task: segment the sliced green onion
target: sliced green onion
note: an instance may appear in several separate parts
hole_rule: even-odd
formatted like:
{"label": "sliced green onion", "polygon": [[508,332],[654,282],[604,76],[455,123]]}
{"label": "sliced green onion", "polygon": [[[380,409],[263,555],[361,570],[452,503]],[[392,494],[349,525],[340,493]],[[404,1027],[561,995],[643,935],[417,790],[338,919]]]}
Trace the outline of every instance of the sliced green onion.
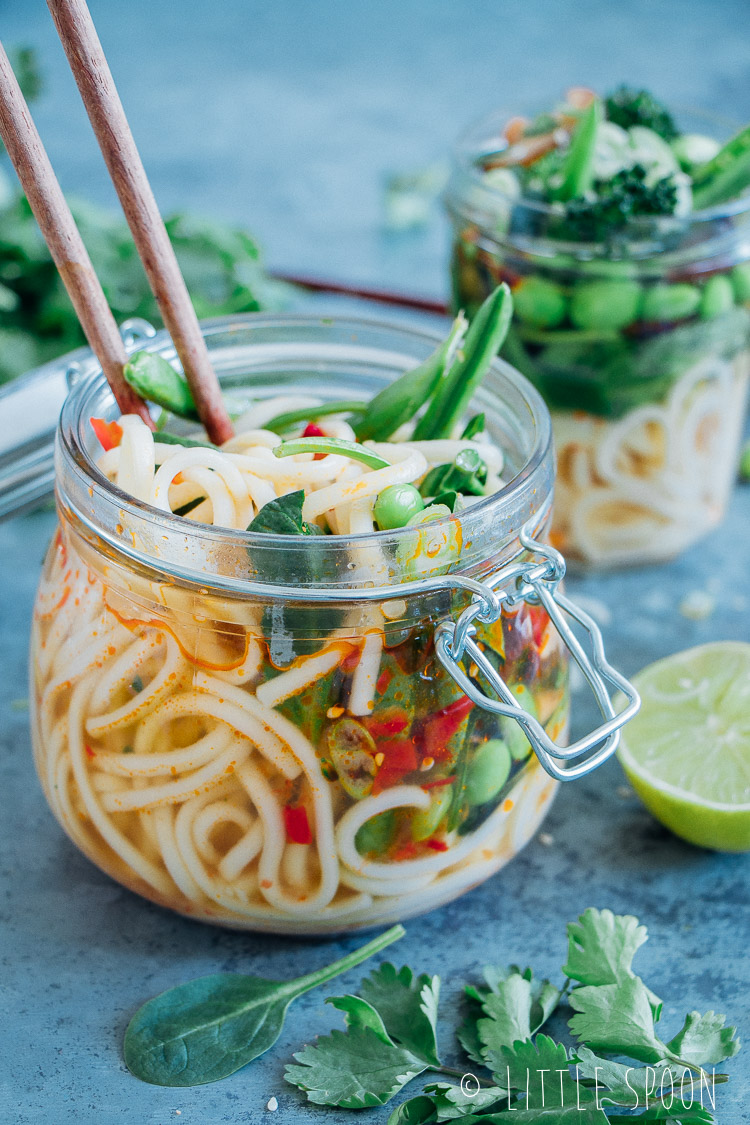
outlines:
{"label": "sliced green onion", "polygon": [[305,453],[339,454],[361,462],[371,468],[376,469],[389,467],[391,463],[376,453],[357,443],[342,439],[311,437],[303,437],[283,442],[279,445],[273,448],[274,455],[280,458]]}
{"label": "sliced green onion", "polygon": [[317,406],[299,409],[278,414],[265,423],[263,428],[276,433],[281,433],[295,424],[304,421],[309,421],[335,414],[344,413],[354,413],[361,415],[369,410],[369,404],[360,400],[343,400],[328,402]]}

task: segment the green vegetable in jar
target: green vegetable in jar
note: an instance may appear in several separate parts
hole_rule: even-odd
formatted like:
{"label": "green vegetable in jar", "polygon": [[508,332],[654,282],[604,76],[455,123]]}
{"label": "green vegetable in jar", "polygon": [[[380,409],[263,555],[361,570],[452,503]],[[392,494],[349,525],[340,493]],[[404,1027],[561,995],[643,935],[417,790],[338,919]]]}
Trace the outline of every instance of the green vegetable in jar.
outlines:
{"label": "green vegetable in jar", "polygon": [[465,789],[466,798],[470,806],[482,805],[496,797],[508,779],[512,764],[511,752],[503,739],[492,739],[479,746],[469,766],[466,778]]}
{"label": "green vegetable in jar", "polygon": [[693,315],[697,310],[701,301],[701,292],[698,287],[685,283],[668,284],[660,283],[649,288],[645,291],[642,308],[642,317],[645,321],[668,322],[683,319]]}
{"label": "green vegetable in jar", "polygon": [[375,761],[376,745],[372,737],[362,724],[351,718],[342,718],[333,724],[326,733],[327,754],[334,766],[341,784],[347,794],[357,800],[368,796],[372,789],[377,767]]}
{"label": "green vegetable in jar", "polygon": [[731,274],[731,280],[735,297],[739,303],[750,302],[750,262],[744,262],[735,266]]}
{"label": "green vegetable in jar", "polygon": [[454,787],[450,784],[434,789],[431,794],[431,804],[425,809],[418,809],[413,813],[411,822],[412,838],[418,842],[426,840],[432,836],[449,810],[453,799]]}
{"label": "green vegetable in jar", "polygon": [[674,139],[671,143],[672,150],[683,170],[690,172],[693,167],[713,159],[720,149],[720,143],[713,138],[702,134],[682,134]]}
{"label": "green vegetable in jar", "polygon": [[701,317],[708,320],[721,315],[732,309],[734,302],[734,295],[731,280],[725,275],[715,275],[708,279],[702,289],[701,301],[699,310]]}
{"label": "green vegetable in jar", "polygon": [[554,282],[535,276],[530,276],[518,284],[513,291],[513,306],[516,317],[524,323],[541,328],[558,326],[564,319],[567,311],[566,296]]}
{"label": "green vegetable in jar", "polygon": [[[503,740],[508,747],[512,758],[517,761],[525,759],[531,753],[531,745],[527,736],[523,729],[515,719],[509,716],[502,716],[500,720],[500,729]],[[533,718],[538,719],[538,710],[533,696],[530,690],[523,684],[509,685],[511,691],[523,709],[529,713]]]}
{"label": "green vegetable in jar", "polygon": [[358,831],[355,838],[355,845],[360,855],[375,854],[380,855],[387,851],[394,839],[397,826],[396,810],[389,809],[374,816],[367,820]]}
{"label": "green vegetable in jar", "polygon": [[374,507],[374,516],[380,530],[390,530],[406,526],[410,519],[424,509],[424,501],[418,489],[413,484],[404,483],[388,486],[378,495]]}
{"label": "green vegetable in jar", "polygon": [[623,279],[619,280],[599,280],[583,283],[576,287],[571,301],[570,318],[575,325],[582,329],[605,329],[614,330],[622,328],[638,319],[639,310],[642,294],[641,286],[633,280]]}

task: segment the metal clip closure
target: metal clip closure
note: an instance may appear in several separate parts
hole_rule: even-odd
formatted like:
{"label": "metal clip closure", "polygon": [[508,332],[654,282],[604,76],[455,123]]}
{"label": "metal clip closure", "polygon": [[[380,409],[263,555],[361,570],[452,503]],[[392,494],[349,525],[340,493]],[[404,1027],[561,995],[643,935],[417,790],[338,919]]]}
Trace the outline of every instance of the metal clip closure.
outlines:
{"label": "metal clip closure", "polygon": [[[444,621],[436,629],[436,651],[442,665],[471,700],[479,706],[498,715],[512,717],[519,723],[545,771],[557,780],[572,780],[589,773],[613,754],[619,742],[621,729],[640,708],[640,699],[633,685],[614,669],[606,659],[600,630],[591,617],[558,591],[558,586],[565,572],[565,561],[559,553],[522,532],[520,538],[524,547],[536,557],[500,571],[485,582],[495,601],[477,598],[461,613],[457,621]],[[475,621],[491,622],[498,619],[503,605],[510,607],[523,602],[543,606],[592,689],[604,721],[591,732],[566,748],[551,740],[539,722],[522,707],[475,640]],[[476,665],[479,675],[500,698],[495,699],[485,694],[461,667],[464,662]],[[576,620],[590,637],[591,655],[587,653],[572,630],[564,615]],[[626,706],[616,714],[609,690],[612,686],[626,698]]]}

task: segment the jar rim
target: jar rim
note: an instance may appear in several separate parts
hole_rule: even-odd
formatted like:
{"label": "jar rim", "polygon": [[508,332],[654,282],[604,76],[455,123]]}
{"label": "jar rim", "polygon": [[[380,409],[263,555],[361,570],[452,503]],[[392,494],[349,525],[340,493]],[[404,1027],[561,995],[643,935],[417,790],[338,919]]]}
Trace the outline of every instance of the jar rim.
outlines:
{"label": "jar rim", "polygon": [[[480,192],[484,199],[496,201],[499,207],[520,207],[541,219],[560,218],[559,205],[527,195],[513,196],[497,185],[489,184],[477,161],[490,151],[486,144],[478,143],[489,129],[497,129],[513,115],[505,108],[497,108],[476,119],[460,134],[452,149],[452,172],[445,196],[446,205],[450,211],[462,212],[462,204],[470,191]],[[723,220],[750,217],[750,192],[734,199],[706,208],[695,210],[684,216],[640,216],[630,220],[618,233],[631,250],[639,248],[644,257],[670,252],[655,244],[654,231],[667,233],[678,229],[684,233],[693,230],[708,229],[708,225]],[[542,235],[527,235],[527,242],[552,243],[559,252],[599,258],[610,246],[603,241],[565,240]],[[678,112],[689,113],[705,121],[730,126],[729,120],[692,107],[686,107]]]}
{"label": "jar rim", "polygon": [[[99,365],[93,359],[68,395],[62,411],[56,441],[57,488],[58,504],[73,515],[86,531],[140,564],[191,581],[212,584],[217,575],[215,571],[180,565],[174,551],[161,550],[158,539],[200,547],[198,557],[214,559],[227,549],[288,555],[309,547],[310,539],[300,543],[295,536],[252,532],[198,523],[138,500],[114,486],[96,465],[87,421],[94,411],[116,417],[116,406]],[[524,407],[534,435],[524,460],[500,490],[457,514],[429,522],[431,530],[458,526],[464,541],[485,538],[490,524],[499,529],[510,523],[519,528],[526,521],[513,514],[522,512],[527,519],[548,507],[552,473],[552,435],[550,415],[539,393],[524,376],[499,357],[491,365],[492,381]],[[380,337],[394,345],[383,353],[393,368],[397,348],[409,342],[427,355],[442,340],[440,332],[377,318],[308,315],[293,313],[249,313],[203,320],[200,325],[221,380],[223,372],[219,351],[230,342],[236,352],[238,345],[249,361],[254,345],[253,338],[270,331],[292,341],[295,329],[309,338],[319,334],[321,345],[332,331],[355,347],[361,337]],[[408,527],[365,534],[315,537],[317,551],[339,554],[353,548],[403,544],[416,529]],[[145,350],[154,351],[174,360],[174,347],[165,329],[146,341]],[[479,560],[462,555],[454,572],[461,573]],[[134,546],[137,539],[150,543],[155,553]],[[249,589],[255,580],[246,576],[242,584]],[[264,354],[274,351],[266,340]],[[308,585],[311,589],[321,585],[316,580]],[[304,340],[296,352],[305,352]],[[378,345],[364,344],[368,352]],[[399,585],[398,577],[386,585]],[[319,397],[327,397],[322,385]]]}

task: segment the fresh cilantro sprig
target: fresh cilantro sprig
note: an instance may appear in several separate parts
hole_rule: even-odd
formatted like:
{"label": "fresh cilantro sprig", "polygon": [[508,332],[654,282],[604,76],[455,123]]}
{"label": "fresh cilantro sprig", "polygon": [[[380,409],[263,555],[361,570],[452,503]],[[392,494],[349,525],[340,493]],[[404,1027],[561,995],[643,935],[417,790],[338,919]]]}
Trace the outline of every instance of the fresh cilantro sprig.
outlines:
{"label": "fresh cilantro sprig", "polygon": [[[712,1125],[714,1118],[701,1104],[686,1105],[674,1092],[700,1081],[725,1082],[727,1075],[706,1075],[702,1067],[713,1066],[738,1053],[740,1042],[721,1014],[689,1012],[679,1033],[667,1040],[658,1029],[663,1003],[633,971],[633,958],[648,936],[635,917],[614,915],[611,911],[590,909],[567,927],[568,947],[563,987],[535,977],[531,969],[485,967],[482,983],[466,985],[467,1016],[456,1035],[468,1057],[488,1074],[477,1076],[441,1064],[436,1033],[439,979],[384,965],[363,982],[359,995],[334,998],[330,1002],[345,1013],[347,1031],[334,1031],[295,1055],[296,1065],[287,1066],[286,1079],[306,1092],[310,1102],[354,1108],[385,1104],[414,1079],[430,1071],[463,1078],[460,1083],[435,1081],[392,1111],[387,1125],[428,1125],[461,1119],[463,1125],[623,1125],[629,1122],[679,1122],[683,1125]],[[570,1048],[540,1030],[566,997],[574,1013],[568,1025],[578,1044]],[[618,1062],[622,1056],[641,1066]]]}

